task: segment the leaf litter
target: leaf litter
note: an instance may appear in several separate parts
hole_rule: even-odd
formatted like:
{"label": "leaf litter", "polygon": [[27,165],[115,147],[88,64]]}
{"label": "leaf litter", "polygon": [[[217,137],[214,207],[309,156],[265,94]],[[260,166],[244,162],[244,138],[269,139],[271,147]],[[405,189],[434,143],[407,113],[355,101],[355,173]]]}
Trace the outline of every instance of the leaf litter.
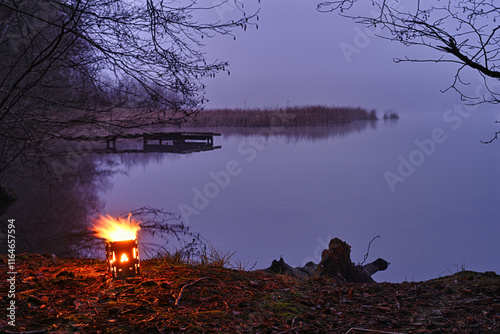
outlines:
{"label": "leaf litter", "polygon": [[[301,280],[284,275],[230,269],[214,266],[170,263],[163,258],[141,261],[142,276],[123,280],[112,279],[106,268],[106,262],[99,260],[58,258],[34,254],[23,254],[16,257],[16,327],[8,326],[6,317],[0,318],[0,331],[7,333],[212,333],[484,333],[500,333],[500,276],[492,272],[481,273],[466,271],[423,282],[381,283],[339,283],[327,277],[317,276]],[[0,285],[0,307],[7,308],[7,285]],[[7,256],[0,255],[0,264],[7,265]],[[6,270],[2,270],[0,279],[5,282],[7,278]]]}

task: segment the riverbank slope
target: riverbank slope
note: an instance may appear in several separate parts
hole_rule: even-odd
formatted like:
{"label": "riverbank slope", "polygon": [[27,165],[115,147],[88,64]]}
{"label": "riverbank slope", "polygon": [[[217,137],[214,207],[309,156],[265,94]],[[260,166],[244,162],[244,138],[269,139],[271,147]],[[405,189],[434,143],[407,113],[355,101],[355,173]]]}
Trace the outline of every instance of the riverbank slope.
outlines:
{"label": "riverbank slope", "polygon": [[[214,266],[173,263],[164,258],[142,261],[142,273],[139,279],[123,280],[111,280],[104,261],[56,258],[34,254],[17,255],[15,266],[15,299],[9,299],[9,284],[1,284],[0,305],[5,310],[15,300],[15,327],[9,326],[7,317],[0,318],[0,332],[67,333],[201,333],[214,332],[237,333],[361,333],[381,331],[399,333],[488,333],[500,332],[500,276],[492,272],[481,273],[466,271],[423,282],[354,284],[339,284],[328,278],[318,276],[299,281],[288,276],[235,270]],[[2,268],[0,279],[7,283],[7,256],[1,255],[0,260]]]}

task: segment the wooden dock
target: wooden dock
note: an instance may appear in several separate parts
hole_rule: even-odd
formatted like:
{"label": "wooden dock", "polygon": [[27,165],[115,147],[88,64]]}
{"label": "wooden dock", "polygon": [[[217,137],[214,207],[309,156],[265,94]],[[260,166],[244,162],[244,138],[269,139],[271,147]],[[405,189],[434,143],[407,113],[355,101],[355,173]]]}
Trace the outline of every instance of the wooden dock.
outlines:
{"label": "wooden dock", "polygon": [[[142,139],[143,143],[143,150],[132,150],[135,152],[160,152],[181,153],[181,154],[212,150],[221,148],[221,146],[214,146],[214,137],[222,135],[220,133],[204,132],[161,132],[157,133],[127,134],[117,135],[99,136],[91,137],[83,136],[76,138],[80,140],[102,142],[106,143],[106,152],[120,153],[121,151],[117,150],[116,144],[117,140],[124,139]],[[125,150],[129,153],[131,150]]]}
{"label": "wooden dock", "polygon": [[200,132],[164,132],[162,133],[147,133],[143,134],[143,150],[149,152],[162,152],[185,153],[204,151],[220,148],[220,146],[214,146],[214,136],[220,136],[220,133]]}

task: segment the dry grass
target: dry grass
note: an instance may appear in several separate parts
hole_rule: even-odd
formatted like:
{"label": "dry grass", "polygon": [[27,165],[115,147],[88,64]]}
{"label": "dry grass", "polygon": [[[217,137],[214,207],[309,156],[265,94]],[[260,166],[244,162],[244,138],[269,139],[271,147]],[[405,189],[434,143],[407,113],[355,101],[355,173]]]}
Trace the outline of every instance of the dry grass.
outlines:
{"label": "dry grass", "polygon": [[184,125],[188,127],[217,127],[221,126],[234,127],[260,127],[305,126],[326,125],[342,123],[348,123],[360,120],[377,120],[377,118],[375,110],[369,111],[359,107],[338,107],[316,106],[306,106],[302,107],[291,107],[272,109],[215,109],[202,111],[188,120]]}
{"label": "dry grass", "polygon": [[200,257],[200,264],[206,266],[213,266],[223,268],[227,268],[231,267],[231,259],[237,251],[223,251],[215,249],[210,243],[207,248],[204,248]]}
{"label": "dry grass", "polygon": [[[35,254],[18,254],[16,258],[15,312],[16,328],[7,325],[7,316],[0,323],[0,332],[13,333],[214,333],[350,333],[358,332],[433,333],[500,333],[500,321],[498,304],[500,277],[494,273],[460,272],[454,275],[424,282],[400,283],[340,284],[324,275],[300,281],[283,275],[231,270],[212,266],[173,264],[162,258],[142,261],[141,277],[129,280],[111,280],[104,261],[54,258]],[[8,308],[7,286],[2,286],[3,307]],[[0,280],[5,283],[8,278],[7,270],[0,272]],[[0,255],[0,265],[7,266],[7,255]]]}
{"label": "dry grass", "polygon": [[231,269],[242,270],[248,270],[249,264],[245,264],[240,261],[236,260],[233,262],[233,257],[238,251],[226,251],[215,249],[211,244],[207,244],[199,247],[200,248],[194,248],[184,247],[171,250],[170,251],[166,250],[160,251],[152,258],[153,260],[176,265],[199,265]]}

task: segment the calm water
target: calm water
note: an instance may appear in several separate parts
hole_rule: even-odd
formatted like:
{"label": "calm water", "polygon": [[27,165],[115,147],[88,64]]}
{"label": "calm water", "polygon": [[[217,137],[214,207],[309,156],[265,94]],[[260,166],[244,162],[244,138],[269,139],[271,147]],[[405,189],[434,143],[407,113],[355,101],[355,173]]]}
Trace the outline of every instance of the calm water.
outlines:
{"label": "calm water", "polygon": [[405,115],[397,122],[360,123],[347,126],[290,129],[254,129],[244,133],[228,129],[219,131],[224,134],[216,139],[216,145],[223,145],[219,150],[182,155],[160,154],[150,156],[130,154],[110,157],[127,172],[109,177],[109,187],[100,193],[104,212],[116,214],[147,205],[181,214],[185,223],[208,240],[216,249],[237,252],[232,259],[262,269],[281,256],[294,267],[310,261],[319,262],[321,251],[332,237],[338,237],[352,245],[352,261],[361,262],[369,242],[374,236],[381,235],[372,244],[368,261],[381,257],[392,263],[387,271],[374,274],[377,281],[425,280],[456,271],[463,267],[470,270],[500,272],[500,211],[498,207],[500,190],[498,142],[488,145],[481,144],[480,140],[489,139],[498,128],[493,123],[499,116],[491,113],[464,115],[438,112],[418,115]]}
{"label": "calm water", "polygon": [[[5,218],[16,218],[16,250],[67,255],[89,234],[87,226],[90,217],[98,213],[119,215],[144,206],[149,206],[180,214],[183,222],[221,251],[238,251],[231,259],[251,268],[265,268],[281,256],[291,265],[298,266],[310,261],[319,262],[321,253],[331,238],[338,237],[352,245],[352,261],[361,262],[371,239],[380,235],[371,245],[368,262],[381,257],[392,263],[387,270],[373,275],[377,281],[425,280],[454,272],[464,267],[470,270],[500,272],[500,214],[499,141],[489,145],[480,144],[480,140],[489,139],[498,128],[499,113],[461,114],[450,111],[403,115],[398,122],[366,122],[334,127],[249,129],[215,129],[223,134],[214,141],[221,149],[184,155],[168,153],[93,154],[81,147],[64,158],[71,168],[65,169],[55,161],[46,161],[45,165],[51,167],[56,181],[49,181],[29,165],[3,182],[17,192],[19,200],[8,212]],[[119,149],[141,147],[141,142],[122,142],[117,145]],[[168,248],[174,245],[169,238]]]}

